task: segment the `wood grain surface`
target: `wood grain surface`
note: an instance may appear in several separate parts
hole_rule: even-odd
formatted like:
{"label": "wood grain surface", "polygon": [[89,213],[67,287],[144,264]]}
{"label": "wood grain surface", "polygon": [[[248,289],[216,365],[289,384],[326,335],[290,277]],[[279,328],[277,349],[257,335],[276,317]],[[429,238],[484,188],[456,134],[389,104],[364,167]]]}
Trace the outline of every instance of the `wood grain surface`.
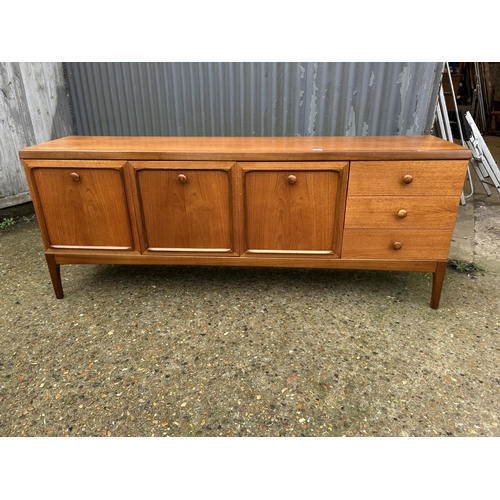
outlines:
{"label": "wood grain surface", "polygon": [[459,196],[429,196],[425,197],[411,196],[359,196],[353,195],[348,197],[346,209],[345,228],[377,228],[436,229],[450,229],[454,228],[459,202]]}
{"label": "wood grain surface", "polygon": [[[342,258],[351,259],[438,259],[447,259],[452,234],[452,230],[415,230],[407,229],[403,230],[393,229],[345,229],[344,234],[342,252]],[[394,248],[395,243],[401,243],[399,250]]]}
{"label": "wood grain surface", "polygon": [[247,163],[243,162],[238,164],[242,186],[241,228],[243,252],[260,254],[273,253],[282,253],[339,256],[341,240],[341,229],[344,211],[348,164],[343,162],[269,162]]}
{"label": "wood grain surface", "polygon": [[[134,246],[122,168],[95,168],[80,166],[60,168],[53,167],[33,168],[31,172],[41,213],[39,217],[45,227],[48,239],[48,245],[53,248],[90,248],[131,250]],[[77,174],[78,180],[74,181],[72,174]]]}
{"label": "wood grain surface", "polygon": [[167,162],[151,167],[144,165],[135,165],[138,193],[138,204],[144,225],[145,247],[151,251],[189,251],[232,252],[235,246],[233,239],[232,188],[230,170],[232,164],[192,163],[188,165],[170,164]]}
{"label": "wood grain surface", "polygon": [[472,156],[469,149],[430,135],[420,136],[310,137],[145,137],[69,136],[26,148],[20,149],[20,158],[82,159],[167,160],[290,160],[295,158],[301,160],[361,160],[448,159],[468,159]]}
{"label": "wood grain surface", "polygon": [[[349,190],[349,195],[423,195],[456,195],[462,191],[468,161],[375,161],[373,162],[352,162],[350,167]],[[404,179],[408,174],[413,179],[408,184]]]}
{"label": "wood grain surface", "polygon": [[20,150],[46,249],[47,262],[57,298],[63,297],[59,265],[73,263],[109,263],[297,267],[425,271],[434,273],[431,307],[438,308],[451,237],[471,150],[432,136],[358,137],[98,137],[71,136]]}

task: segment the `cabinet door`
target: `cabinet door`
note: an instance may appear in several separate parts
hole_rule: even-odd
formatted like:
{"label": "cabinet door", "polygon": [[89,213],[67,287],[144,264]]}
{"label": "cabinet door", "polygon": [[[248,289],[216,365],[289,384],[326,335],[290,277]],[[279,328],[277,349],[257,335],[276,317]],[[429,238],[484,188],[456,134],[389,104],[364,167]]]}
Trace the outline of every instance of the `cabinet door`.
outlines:
{"label": "cabinet door", "polygon": [[55,249],[96,250],[131,250],[134,246],[123,171],[123,162],[77,162],[47,161],[28,162],[27,169],[33,189],[36,206],[46,247]]}
{"label": "cabinet door", "polygon": [[189,252],[231,255],[235,254],[235,234],[233,215],[233,189],[232,162],[203,162],[132,162],[136,180],[138,207],[142,221],[142,233],[145,252]]}
{"label": "cabinet door", "polygon": [[348,164],[344,162],[263,162],[261,163],[238,163],[241,170],[242,185],[243,215],[241,224],[243,228],[243,253],[255,256],[262,254],[280,254],[284,256],[302,254],[310,256],[338,257],[340,252],[345,203]]}

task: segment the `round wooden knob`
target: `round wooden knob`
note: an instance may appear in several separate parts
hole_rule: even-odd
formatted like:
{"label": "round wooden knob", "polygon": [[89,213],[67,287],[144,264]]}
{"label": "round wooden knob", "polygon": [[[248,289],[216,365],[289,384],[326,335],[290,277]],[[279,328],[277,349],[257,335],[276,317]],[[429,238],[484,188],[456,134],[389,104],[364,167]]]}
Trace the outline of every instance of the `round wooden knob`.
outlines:
{"label": "round wooden knob", "polygon": [[399,218],[405,218],[407,215],[407,211],[403,209],[399,210],[397,214]]}
{"label": "round wooden knob", "polygon": [[408,174],[403,177],[403,182],[407,184],[410,184],[413,180],[413,176],[409,174]]}
{"label": "round wooden knob", "polygon": [[289,175],[287,179],[288,183],[291,184],[295,184],[297,180],[296,176],[294,175]]}
{"label": "round wooden knob", "polygon": [[181,183],[182,184],[187,182],[187,177],[183,174],[179,174],[177,178],[179,183]]}
{"label": "round wooden knob", "polygon": [[396,250],[398,250],[402,248],[402,243],[397,241],[393,243],[393,248]]}
{"label": "round wooden knob", "polygon": [[78,173],[74,172],[73,171],[70,175],[71,179],[76,182],[80,180],[80,177]]}

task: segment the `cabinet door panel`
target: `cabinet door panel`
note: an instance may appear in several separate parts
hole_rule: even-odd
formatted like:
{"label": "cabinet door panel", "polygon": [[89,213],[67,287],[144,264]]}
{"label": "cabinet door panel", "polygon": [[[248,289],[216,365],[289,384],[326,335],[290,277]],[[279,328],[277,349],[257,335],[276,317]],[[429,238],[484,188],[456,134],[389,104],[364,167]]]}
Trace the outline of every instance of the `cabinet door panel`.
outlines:
{"label": "cabinet door panel", "polygon": [[244,163],[240,164],[243,171],[244,235],[245,252],[252,254],[301,254],[335,256],[339,253],[345,198],[345,188],[347,164],[342,162],[316,162],[304,163],[274,162],[252,164]]}
{"label": "cabinet door panel", "polygon": [[108,168],[85,166],[76,166],[69,168],[31,167],[32,180],[37,193],[48,240],[48,245],[53,248],[100,249],[126,250],[133,248],[133,242],[122,167]]}
{"label": "cabinet door panel", "polygon": [[147,251],[192,252],[215,252],[230,253],[234,251],[232,212],[231,164],[214,164],[198,162],[161,162],[149,165],[145,163],[133,162],[136,174],[140,209],[142,216],[145,244]]}

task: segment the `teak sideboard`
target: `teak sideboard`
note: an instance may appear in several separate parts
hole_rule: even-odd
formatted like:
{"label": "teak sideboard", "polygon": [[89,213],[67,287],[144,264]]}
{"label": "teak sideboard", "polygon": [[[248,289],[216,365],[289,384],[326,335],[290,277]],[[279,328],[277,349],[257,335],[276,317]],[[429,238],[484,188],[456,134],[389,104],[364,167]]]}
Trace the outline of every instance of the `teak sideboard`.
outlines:
{"label": "teak sideboard", "polygon": [[471,151],[465,148],[429,135],[425,136],[346,137],[114,137],[70,136],[20,150],[46,251],[46,258],[56,297],[63,298],[60,266],[66,264],[153,264],[298,267],[413,271],[433,273],[431,308],[438,307],[446,269],[449,248]]}

